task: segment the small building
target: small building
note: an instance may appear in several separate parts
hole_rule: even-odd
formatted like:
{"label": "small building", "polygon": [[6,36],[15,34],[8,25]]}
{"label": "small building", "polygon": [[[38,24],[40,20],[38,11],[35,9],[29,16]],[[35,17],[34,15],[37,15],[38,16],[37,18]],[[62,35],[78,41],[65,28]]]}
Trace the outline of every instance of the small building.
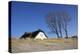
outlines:
{"label": "small building", "polygon": [[27,33],[29,32],[25,32],[20,38],[21,39],[25,38],[24,39],[28,38],[36,40],[37,39],[44,40],[42,39],[47,39],[48,37],[45,33],[45,32],[40,29],[36,30],[38,31],[31,32]]}

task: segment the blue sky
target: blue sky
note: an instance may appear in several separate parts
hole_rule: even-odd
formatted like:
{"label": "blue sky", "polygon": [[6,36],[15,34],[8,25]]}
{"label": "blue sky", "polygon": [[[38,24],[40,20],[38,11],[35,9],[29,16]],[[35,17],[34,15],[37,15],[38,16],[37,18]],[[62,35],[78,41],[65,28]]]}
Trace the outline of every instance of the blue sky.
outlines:
{"label": "blue sky", "polygon": [[67,5],[59,4],[61,5],[57,4],[46,4],[46,3],[44,4],[42,3],[43,4],[39,3],[23,2],[16,2],[18,1],[14,2],[16,1],[12,2],[11,9],[11,33],[12,37],[19,37],[23,34],[25,33],[23,32],[29,32],[36,31],[38,29],[42,29],[48,36],[48,37],[52,38],[50,37],[56,38],[57,37],[56,34],[51,34],[49,33],[50,31],[46,23],[46,19],[45,21],[46,17],[46,16],[49,12],[60,11],[64,11],[68,12],[69,16],[70,14],[71,20],[68,27],[68,33],[69,37],[71,35],[76,35],[77,33],[77,8],[78,10],[77,5]]}

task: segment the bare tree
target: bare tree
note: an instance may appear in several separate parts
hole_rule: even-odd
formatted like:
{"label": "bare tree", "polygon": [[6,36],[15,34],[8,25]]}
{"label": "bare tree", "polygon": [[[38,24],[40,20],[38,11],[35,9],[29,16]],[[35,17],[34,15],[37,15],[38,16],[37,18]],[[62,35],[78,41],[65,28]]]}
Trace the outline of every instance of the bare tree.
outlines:
{"label": "bare tree", "polygon": [[60,38],[58,30],[58,24],[56,12],[54,13],[50,12],[47,16],[47,21],[46,19],[48,26],[52,32],[56,34],[58,38]]}
{"label": "bare tree", "polygon": [[68,28],[67,30],[68,23],[70,20],[70,18],[67,12],[61,11],[63,12],[52,12],[48,13],[46,20],[48,25],[48,26],[52,32],[56,34],[58,38],[62,38],[62,28],[65,32],[66,38],[68,38],[68,30],[67,32]]}
{"label": "bare tree", "polygon": [[62,36],[62,22],[61,13],[59,12],[57,12],[57,16],[58,20],[57,18],[58,24],[59,32],[60,34],[60,38],[64,38]]}
{"label": "bare tree", "polygon": [[62,27],[65,32],[66,38],[68,38],[68,23],[69,23],[71,19],[69,14],[67,12],[63,11],[61,14],[62,21],[61,19],[62,23]]}

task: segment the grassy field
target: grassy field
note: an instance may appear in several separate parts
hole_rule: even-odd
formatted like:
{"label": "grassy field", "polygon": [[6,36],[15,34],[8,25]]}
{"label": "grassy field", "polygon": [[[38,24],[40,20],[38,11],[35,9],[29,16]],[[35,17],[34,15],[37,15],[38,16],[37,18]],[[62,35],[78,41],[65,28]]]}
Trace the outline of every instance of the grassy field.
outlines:
{"label": "grassy field", "polygon": [[74,38],[65,39],[61,39],[51,38],[52,39],[42,40],[32,40],[34,39],[29,40],[25,39],[27,40],[21,39],[12,39],[11,43],[12,41],[12,53],[17,53],[20,52],[18,53],[25,52],[30,52],[43,51],[47,51],[58,50],[62,50],[73,49],[77,49],[78,47],[78,42],[76,38],[72,39]]}

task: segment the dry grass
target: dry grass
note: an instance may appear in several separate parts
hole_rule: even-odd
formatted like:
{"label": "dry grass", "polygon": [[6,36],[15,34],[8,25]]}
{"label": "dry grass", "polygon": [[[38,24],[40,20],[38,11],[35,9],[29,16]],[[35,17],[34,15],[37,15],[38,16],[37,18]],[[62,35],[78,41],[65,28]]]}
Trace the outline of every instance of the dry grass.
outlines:
{"label": "dry grass", "polygon": [[74,39],[71,38],[67,39],[61,39],[51,38],[53,39],[40,40],[35,40],[31,39],[31,40],[17,39],[12,39],[12,51],[13,53],[17,52],[15,53],[20,52],[29,52],[40,51],[44,51],[55,50],[59,50],[72,49],[77,49],[78,45],[77,47],[77,39],[76,38]]}

